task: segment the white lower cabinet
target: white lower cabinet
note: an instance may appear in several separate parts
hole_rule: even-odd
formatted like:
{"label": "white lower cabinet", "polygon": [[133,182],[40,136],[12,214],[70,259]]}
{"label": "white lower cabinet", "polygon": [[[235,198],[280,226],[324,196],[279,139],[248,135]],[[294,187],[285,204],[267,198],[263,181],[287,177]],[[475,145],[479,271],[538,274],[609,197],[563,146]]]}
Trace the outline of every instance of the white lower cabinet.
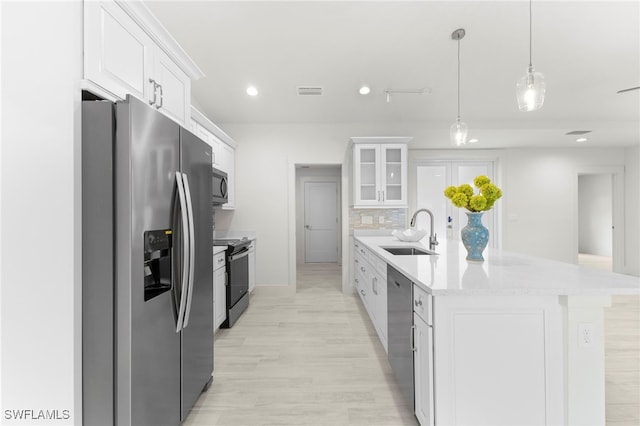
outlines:
{"label": "white lower cabinet", "polygon": [[378,336],[386,351],[388,351],[387,336],[387,300],[386,277],[386,263],[380,259],[368,250],[362,247],[356,242],[354,247],[355,251],[354,259],[355,273],[354,281],[355,287],[366,309]]}
{"label": "white lower cabinet", "polygon": [[225,252],[223,251],[214,255],[214,271],[213,280],[214,292],[213,290],[214,297],[213,306],[214,330],[217,330],[226,319],[226,269]]}
{"label": "white lower cabinet", "polygon": [[413,345],[414,355],[414,400],[415,414],[421,426],[433,426],[434,424],[433,359],[433,332],[431,314],[431,297],[419,287],[414,285],[413,288],[413,305],[414,309],[413,318],[413,337],[414,341]]}
{"label": "white lower cabinet", "polygon": [[387,293],[386,272],[383,277],[377,270],[374,270],[371,275],[370,281],[371,285],[371,291],[373,295],[373,305],[372,310],[374,313],[374,324],[379,337],[384,347],[386,352],[388,352],[387,331]]}

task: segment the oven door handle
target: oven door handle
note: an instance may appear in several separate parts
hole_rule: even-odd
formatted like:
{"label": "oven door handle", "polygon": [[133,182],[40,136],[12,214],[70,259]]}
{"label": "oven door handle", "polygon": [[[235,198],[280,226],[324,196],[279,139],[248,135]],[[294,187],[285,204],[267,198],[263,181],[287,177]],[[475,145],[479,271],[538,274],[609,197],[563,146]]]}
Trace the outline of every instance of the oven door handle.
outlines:
{"label": "oven door handle", "polygon": [[229,256],[229,262],[232,262],[239,259],[249,255],[249,250],[248,248],[244,248],[238,252],[234,254]]}

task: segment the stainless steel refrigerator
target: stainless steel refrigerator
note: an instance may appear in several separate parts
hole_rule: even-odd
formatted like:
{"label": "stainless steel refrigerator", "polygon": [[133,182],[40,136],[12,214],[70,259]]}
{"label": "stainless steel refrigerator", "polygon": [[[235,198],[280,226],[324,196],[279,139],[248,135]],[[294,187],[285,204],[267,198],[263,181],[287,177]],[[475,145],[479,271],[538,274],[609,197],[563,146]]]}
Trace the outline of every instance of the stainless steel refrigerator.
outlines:
{"label": "stainless steel refrigerator", "polygon": [[82,101],[82,170],[83,314],[83,425],[179,425],[200,395],[211,384],[213,369],[212,259],[211,148],[197,137],[143,102],[128,96],[126,100],[114,103],[103,101]]}

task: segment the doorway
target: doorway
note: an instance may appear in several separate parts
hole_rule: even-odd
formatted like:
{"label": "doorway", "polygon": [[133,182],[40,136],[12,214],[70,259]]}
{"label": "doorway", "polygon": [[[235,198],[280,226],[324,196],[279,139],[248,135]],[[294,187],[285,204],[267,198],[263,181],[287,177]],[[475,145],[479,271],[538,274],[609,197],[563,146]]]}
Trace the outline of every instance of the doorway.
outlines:
{"label": "doorway", "polygon": [[341,175],[342,171],[340,165],[296,165],[296,264],[300,266],[308,264],[318,264],[329,263],[340,265],[341,254]]}
{"label": "doorway", "polygon": [[619,166],[590,166],[577,169],[575,185],[577,195],[575,203],[574,246],[576,263],[599,269],[616,272],[623,272],[625,267],[624,238],[624,168]]}
{"label": "doorway", "polygon": [[609,174],[583,174],[578,176],[578,263],[597,269],[612,271],[613,245],[613,176]]}

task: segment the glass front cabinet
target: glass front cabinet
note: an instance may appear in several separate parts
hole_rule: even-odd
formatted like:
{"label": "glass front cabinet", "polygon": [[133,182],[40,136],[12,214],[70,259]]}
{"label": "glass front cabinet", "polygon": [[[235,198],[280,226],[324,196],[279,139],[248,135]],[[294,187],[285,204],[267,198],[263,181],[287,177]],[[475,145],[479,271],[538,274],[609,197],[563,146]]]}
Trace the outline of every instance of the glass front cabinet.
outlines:
{"label": "glass front cabinet", "polygon": [[358,143],[354,141],[354,188],[353,207],[397,207],[407,207],[407,143]]}

